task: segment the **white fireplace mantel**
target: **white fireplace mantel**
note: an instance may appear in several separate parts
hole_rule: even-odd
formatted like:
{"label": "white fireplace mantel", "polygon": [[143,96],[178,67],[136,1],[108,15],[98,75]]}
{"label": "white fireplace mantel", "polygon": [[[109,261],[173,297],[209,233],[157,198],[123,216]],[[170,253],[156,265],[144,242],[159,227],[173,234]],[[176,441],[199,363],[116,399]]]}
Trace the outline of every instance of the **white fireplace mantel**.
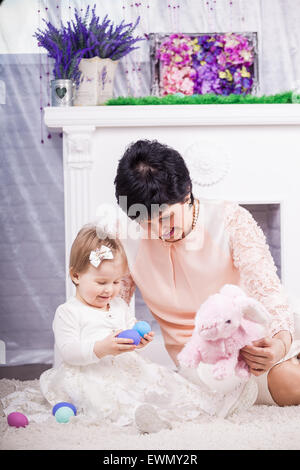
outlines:
{"label": "white fireplace mantel", "polygon": [[189,126],[230,125],[300,125],[300,106],[296,104],[258,104],[234,105],[178,105],[116,106],[64,107],[66,108],[52,107],[45,108],[45,121],[48,127],[62,129],[68,126],[92,126],[104,128],[111,127],[142,127],[173,126]]}
{"label": "white fireplace mantel", "polygon": [[[115,202],[113,183],[119,160],[129,144],[139,139],[157,140],[178,150],[188,163],[188,154],[194,153],[195,165],[192,175],[197,181],[197,171],[209,176],[224,170],[224,174],[213,184],[205,186],[193,185],[194,193],[202,197],[232,200],[242,203],[279,203],[281,208],[281,241],[282,279],[291,294],[298,295],[300,283],[300,219],[300,150],[299,146],[300,128],[300,104],[257,104],[237,105],[183,105],[71,107],[64,108],[54,107],[45,108],[45,123],[52,130],[63,131],[63,145],[65,200],[66,270],[67,298],[74,291],[68,275],[68,261],[71,244],[81,226],[95,216],[98,204],[105,202]],[[202,155],[204,149],[210,149],[209,158]]]}

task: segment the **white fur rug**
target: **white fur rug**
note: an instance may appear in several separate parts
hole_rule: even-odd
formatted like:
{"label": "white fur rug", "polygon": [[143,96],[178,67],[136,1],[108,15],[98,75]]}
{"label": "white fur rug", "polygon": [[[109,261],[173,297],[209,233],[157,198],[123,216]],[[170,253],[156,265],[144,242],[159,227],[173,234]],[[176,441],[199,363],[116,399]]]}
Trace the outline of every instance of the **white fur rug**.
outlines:
{"label": "white fur rug", "polygon": [[[85,423],[77,417],[72,418],[68,424],[59,424],[50,413],[48,421],[41,423],[30,422],[26,428],[15,428],[7,426],[7,420],[0,408],[0,450],[56,449],[111,450],[135,450],[139,449],[152,450],[213,450],[217,449],[224,450],[247,450],[269,449],[280,450],[300,450],[300,407],[295,406],[282,408],[273,406],[255,405],[251,409],[229,419],[202,418],[198,423],[187,423],[170,430],[148,435],[140,435],[134,427],[119,429],[112,425],[108,426]],[[29,386],[38,389],[38,380],[22,382],[15,380],[1,379],[0,384],[0,399],[15,390],[19,390]]]}

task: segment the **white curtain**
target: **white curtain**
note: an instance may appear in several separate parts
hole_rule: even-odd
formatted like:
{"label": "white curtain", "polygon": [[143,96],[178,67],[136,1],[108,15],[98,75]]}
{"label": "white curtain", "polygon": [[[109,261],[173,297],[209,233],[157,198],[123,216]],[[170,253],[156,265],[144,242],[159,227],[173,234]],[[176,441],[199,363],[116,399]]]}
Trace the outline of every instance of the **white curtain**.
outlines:
{"label": "white curtain", "polygon": [[[58,25],[61,20],[65,22],[73,17],[74,8],[85,11],[88,4],[92,6],[96,3],[96,13],[102,18],[106,13],[113,22],[120,22],[123,18],[129,22],[134,22],[139,15],[141,20],[137,31],[140,35],[151,32],[226,32],[230,31],[239,32],[254,31],[258,32],[259,48],[259,94],[271,94],[292,89],[300,78],[300,54],[298,45],[300,41],[300,0],[138,0],[103,0],[99,1],[75,0],[4,0],[0,9],[0,53],[41,53],[32,35],[38,26],[43,27],[43,17]],[[149,47],[145,40],[139,49],[121,60],[115,83],[115,95],[146,95],[150,93]]]}

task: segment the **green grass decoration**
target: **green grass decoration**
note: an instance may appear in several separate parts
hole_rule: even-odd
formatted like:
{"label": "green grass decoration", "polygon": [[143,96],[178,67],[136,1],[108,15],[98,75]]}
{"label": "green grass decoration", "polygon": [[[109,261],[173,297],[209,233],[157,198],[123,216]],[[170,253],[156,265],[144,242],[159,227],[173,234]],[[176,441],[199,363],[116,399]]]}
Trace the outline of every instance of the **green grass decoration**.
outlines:
{"label": "green grass decoration", "polygon": [[264,95],[259,97],[251,95],[241,95],[231,94],[227,96],[223,96],[212,94],[185,96],[168,95],[163,97],[150,96],[140,97],[121,97],[110,99],[104,104],[108,106],[143,105],[198,105],[221,104],[283,104],[292,103],[292,91],[285,92],[273,95]]}

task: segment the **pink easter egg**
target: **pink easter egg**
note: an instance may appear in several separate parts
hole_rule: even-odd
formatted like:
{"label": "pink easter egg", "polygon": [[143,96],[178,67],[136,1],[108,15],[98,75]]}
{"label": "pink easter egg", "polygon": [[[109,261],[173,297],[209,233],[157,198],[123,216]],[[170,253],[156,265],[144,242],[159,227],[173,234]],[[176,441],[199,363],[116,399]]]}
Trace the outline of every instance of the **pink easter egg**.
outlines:
{"label": "pink easter egg", "polygon": [[21,427],[26,427],[29,423],[27,417],[23,414],[19,412],[11,412],[7,417],[7,421],[10,426],[13,426],[18,428]]}

